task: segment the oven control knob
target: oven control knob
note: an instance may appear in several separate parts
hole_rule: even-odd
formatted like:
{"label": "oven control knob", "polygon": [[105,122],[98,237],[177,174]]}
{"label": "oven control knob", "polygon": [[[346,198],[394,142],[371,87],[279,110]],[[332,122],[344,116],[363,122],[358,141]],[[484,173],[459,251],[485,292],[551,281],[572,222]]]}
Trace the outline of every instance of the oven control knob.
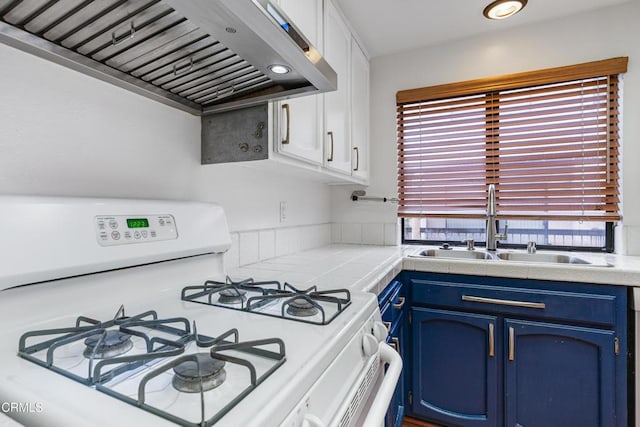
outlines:
{"label": "oven control knob", "polygon": [[362,347],[364,355],[367,357],[373,356],[378,350],[378,340],[373,335],[369,334],[364,334],[363,338]]}
{"label": "oven control knob", "polygon": [[385,341],[388,335],[389,331],[385,325],[382,322],[376,321],[373,324],[372,328],[372,332],[374,336],[378,341],[378,342],[382,342]]}

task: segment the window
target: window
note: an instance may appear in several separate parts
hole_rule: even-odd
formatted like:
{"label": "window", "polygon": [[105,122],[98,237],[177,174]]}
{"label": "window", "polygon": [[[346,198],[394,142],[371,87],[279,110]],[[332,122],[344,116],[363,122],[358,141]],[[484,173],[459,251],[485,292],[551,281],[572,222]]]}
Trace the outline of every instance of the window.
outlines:
{"label": "window", "polygon": [[397,93],[399,217],[403,218],[404,241],[458,241],[470,238],[483,242],[485,223],[488,184],[496,185],[498,219],[508,223],[511,232],[507,244],[521,245],[532,239],[540,246],[582,248],[612,250],[612,222],[619,220],[619,74],[627,70],[627,57],[486,79],[402,91]]}

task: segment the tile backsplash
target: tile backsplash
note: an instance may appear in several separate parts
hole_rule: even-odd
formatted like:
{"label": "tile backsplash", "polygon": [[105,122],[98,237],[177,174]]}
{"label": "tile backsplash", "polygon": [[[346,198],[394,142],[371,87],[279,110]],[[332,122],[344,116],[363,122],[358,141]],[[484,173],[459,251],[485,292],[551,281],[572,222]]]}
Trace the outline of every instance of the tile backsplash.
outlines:
{"label": "tile backsplash", "polygon": [[268,229],[231,232],[232,247],[224,255],[225,268],[229,269],[300,251],[328,245],[332,242],[332,224],[320,224]]}
{"label": "tile backsplash", "polygon": [[396,223],[333,223],[331,226],[331,239],[332,243],[362,244],[368,245],[384,245],[391,246],[399,244],[399,225]]}
{"label": "tile backsplash", "polygon": [[254,263],[304,250],[325,246],[334,243],[393,246],[398,244],[399,225],[394,223],[367,223],[363,224],[353,223],[328,223],[320,224],[258,230],[240,231],[231,233],[232,246],[225,255],[225,268],[229,269]]}

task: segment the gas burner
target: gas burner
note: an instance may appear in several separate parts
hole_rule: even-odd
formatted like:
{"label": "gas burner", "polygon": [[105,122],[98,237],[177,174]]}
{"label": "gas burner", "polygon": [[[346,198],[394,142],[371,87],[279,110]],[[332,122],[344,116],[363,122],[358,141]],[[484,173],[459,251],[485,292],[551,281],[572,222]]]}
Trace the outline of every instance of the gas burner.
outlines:
{"label": "gas burner", "polygon": [[239,289],[236,287],[231,287],[222,290],[217,294],[219,294],[218,301],[222,304],[235,304],[243,302],[246,298],[246,291]]}
{"label": "gas burner", "polygon": [[308,317],[313,316],[318,313],[318,308],[310,301],[306,298],[302,296],[293,299],[288,302],[286,312],[292,316],[301,317]]}
{"label": "gas burner", "polygon": [[131,335],[115,330],[109,330],[102,334],[93,335],[83,340],[86,347],[83,353],[85,358],[105,359],[121,355],[127,353],[133,347],[133,343],[131,339]]}
{"label": "gas burner", "polygon": [[217,360],[212,358],[209,353],[196,353],[197,362],[194,360],[186,360],[173,368],[174,375],[172,382],[173,387],[179,391],[189,393],[200,393],[202,384],[202,391],[207,391],[215,388],[221,385],[226,379],[226,371],[224,370],[225,362]]}

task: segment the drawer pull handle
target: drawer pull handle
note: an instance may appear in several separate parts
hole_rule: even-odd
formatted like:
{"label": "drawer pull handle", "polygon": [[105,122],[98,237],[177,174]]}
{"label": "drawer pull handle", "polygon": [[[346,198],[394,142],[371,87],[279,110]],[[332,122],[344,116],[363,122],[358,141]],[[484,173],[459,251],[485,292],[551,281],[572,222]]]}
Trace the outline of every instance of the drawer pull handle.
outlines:
{"label": "drawer pull handle", "polygon": [[514,329],[513,327],[509,327],[509,341],[508,360],[510,361],[514,361],[515,359],[515,334]]}
{"label": "drawer pull handle", "polygon": [[507,300],[481,297],[464,295],[462,297],[462,301],[472,302],[501,305],[519,307],[541,309],[545,309],[546,307],[545,303],[529,302],[525,301]]}
{"label": "drawer pull handle", "polygon": [[489,357],[494,357],[495,355],[495,336],[494,331],[495,327],[493,323],[489,323]]}
{"label": "drawer pull handle", "polygon": [[391,338],[391,342],[390,344],[392,348],[401,355],[400,350],[400,342],[398,337],[393,337]]}
{"label": "drawer pull handle", "polygon": [[405,297],[399,297],[399,302],[396,304],[394,304],[392,305],[394,309],[398,309],[398,310],[402,309],[405,303]]}

